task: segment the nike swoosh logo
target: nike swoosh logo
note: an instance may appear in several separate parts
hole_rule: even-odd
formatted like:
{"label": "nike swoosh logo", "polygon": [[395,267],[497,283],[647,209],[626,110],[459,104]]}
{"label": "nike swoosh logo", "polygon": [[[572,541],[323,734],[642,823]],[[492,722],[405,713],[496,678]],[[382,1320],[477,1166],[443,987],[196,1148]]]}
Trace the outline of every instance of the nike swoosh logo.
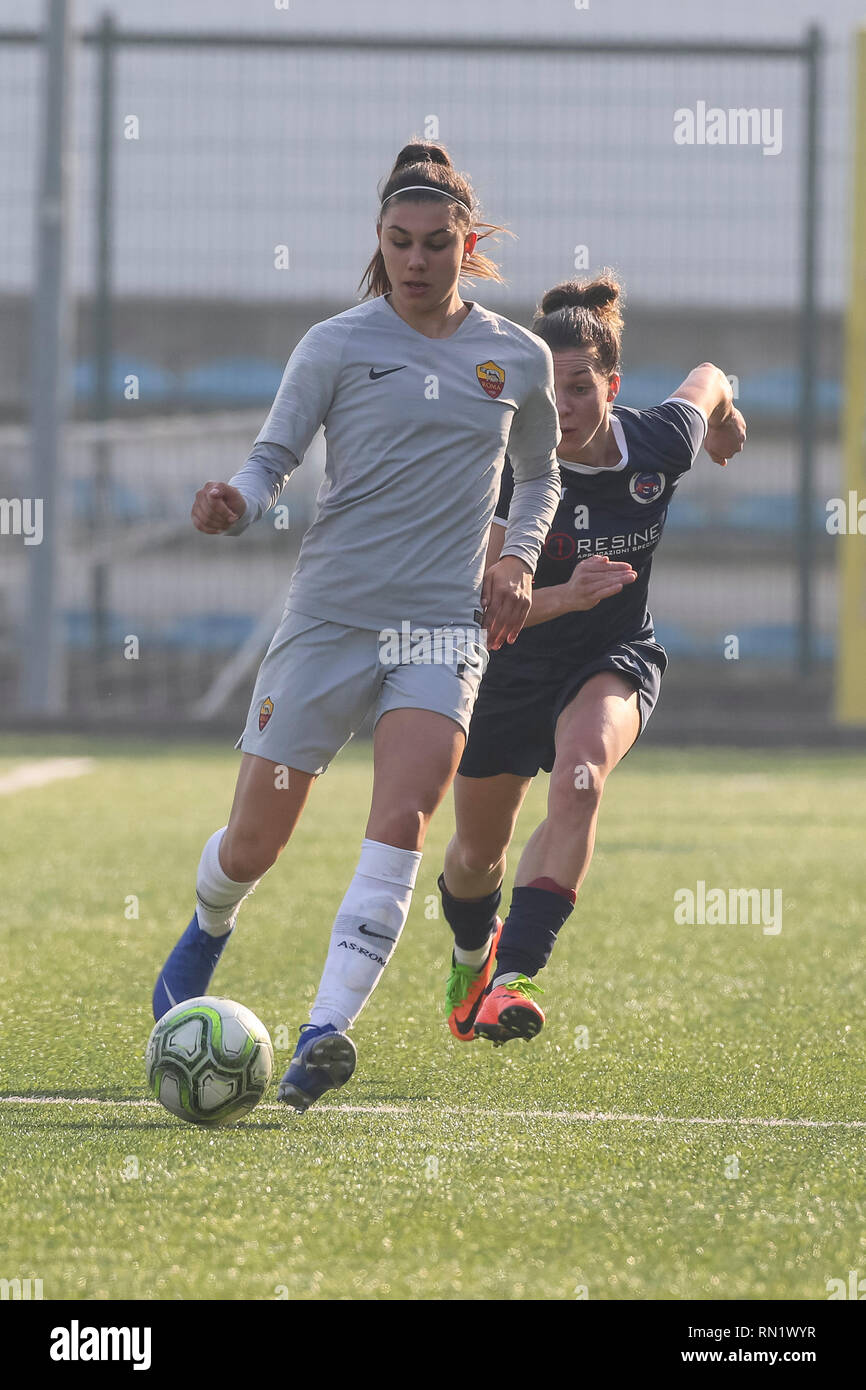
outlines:
{"label": "nike swoosh logo", "polygon": [[378,380],[392,373],[405,369],[405,365],[376,372],[375,368],[370,368],[369,375],[369,379],[374,380]]}
{"label": "nike swoosh logo", "polygon": [[477,1006],[465,1020],[454,1019],[458,1031],[461,1035],[465,1035],[474,1030],[475,1020],[480,1009]]}
{"label": "nike swoosh logo", "polygon": [[387,941],[393,942],[397,939],[389,936],[377,933],[367,930],[366,925],[362,924],[359,928],[359,931],[364,935]]}

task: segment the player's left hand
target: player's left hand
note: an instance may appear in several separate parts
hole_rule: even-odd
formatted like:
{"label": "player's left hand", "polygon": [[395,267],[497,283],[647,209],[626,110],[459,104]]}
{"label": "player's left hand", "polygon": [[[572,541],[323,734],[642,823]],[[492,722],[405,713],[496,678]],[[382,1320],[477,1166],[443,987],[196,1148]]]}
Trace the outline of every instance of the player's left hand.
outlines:
{"label": "player's left hand", "polygon": [[733,408],[730,414],[722,424],[709,426],[704,446],[714,462],[724,467],[732,456],[742,450],[747,436],[745,419],[738,409]]}
{"label": "player's left hand", "polygon": [[496,650],[505,642],[514,643],[528,615],[532,600],[532,573],[528,565],[517,556],[508,555],[504,557],[486,571],[482,591],[483,628],[487,631],[487,649]]}

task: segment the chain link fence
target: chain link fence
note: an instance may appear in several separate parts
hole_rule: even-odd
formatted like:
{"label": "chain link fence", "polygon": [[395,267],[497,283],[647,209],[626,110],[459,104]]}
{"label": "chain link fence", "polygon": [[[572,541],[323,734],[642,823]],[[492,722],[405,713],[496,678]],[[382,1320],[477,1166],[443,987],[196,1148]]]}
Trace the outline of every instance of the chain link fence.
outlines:
{"label": "chain link fence", "polygon": [[[549,284],[611,264],[627,291],[622,404],[645,406],[664,398],[700,360],[715,360],[731,377],[750,430],[746,456],[722,473],[704,456],[678,493],[656,564],[652,608],[682,688],[724,678],[760,707],[767,679],[789,686],[791,673],[825,678],[833,658],[837,599],[823,501],[839,489],[840,313],[819,304],[815,240],[820,187],[821,42],[814,30],[794,44],[460,42],[338,38],[120,32],[110,19],[72,45],[74,145],[71,281],[76,313],[72,414],[61,459],[56,596],[64,656],[63,713],[71,717],[238,718],[279,611],[322,473],[321,436],[286,491],[284,506],[238,542],[199,536],[188,523],[192,494],[206,477],[228,478],[244,459],[273,395],[286,357],[307,326],[356,302],[360,274],[375,246],[376,186],[412,134],[441,140],[472,178],[485,216],[512,228],[497,250],[508,284],[479,286],[481,302],[525,324]],[[0,211],[0,497],[28,497],[29,323],[35,283],[32,231],[40,139],[40,35],[0,33],[0,97],[10,136],[0,155],[6,198]],[[28,651],[27,596],[36,548],[10,526],[0,545],[0,691],[7,716],[21,716],[21,678]],[[729,636],[739,638],[738,671],[723,656]]]}

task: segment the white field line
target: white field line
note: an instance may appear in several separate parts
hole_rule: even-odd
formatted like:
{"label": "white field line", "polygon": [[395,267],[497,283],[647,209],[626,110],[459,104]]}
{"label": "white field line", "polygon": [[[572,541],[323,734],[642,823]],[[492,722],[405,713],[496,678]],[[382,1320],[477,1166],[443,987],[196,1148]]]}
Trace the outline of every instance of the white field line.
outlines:
{"label": "white field line", "polygon": [[[308,1113],[312,1115],[349,1113],[366,1115],[393,1114],[421,1117],[444,1115],[477,1117],[488,1116],[526,1120],[548,1120],[569,1123],[619,1123],[655,1125],[752,1126],[758,1127],[866,1129],[866,1119],[842,1120],[820,1120],[804,1118],[766,1117],[686,1117],[635,1114],[624,1112],[531,1110],[513,1110],[485,1107],[483,1112],[471,1107],[443,1106],[428,1102],[424,1107],[404,1105],[355,1105],[315,1107]],[[121,1108],[161,1108],[157,1101],[148,1099],[124,1100],[78,1097],[2,1096],[0,1105],[55,1105]],[[279,1103],[262,1103],[256,1110],[287,1113],[287,1108]]]}
{"label": "white field line", "polygon": [[94,759],[87,757],[75,758],[47,758],[25,763],[0,777],[0,795],[13,793],[23,790],[46,785],[58,780],[75,778],[91,771],[95,764]]}

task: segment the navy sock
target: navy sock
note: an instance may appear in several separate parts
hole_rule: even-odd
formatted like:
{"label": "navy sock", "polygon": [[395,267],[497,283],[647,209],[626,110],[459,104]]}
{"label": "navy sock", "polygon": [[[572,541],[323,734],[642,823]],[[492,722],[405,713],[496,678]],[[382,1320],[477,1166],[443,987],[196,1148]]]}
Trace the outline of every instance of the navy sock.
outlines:
{"label": "navy sock", "polygon": [[453,897],[445,885],[444,875],[440,875],[438,881],[445,917],[451,927],[457,948],[468,951],[477,950],[484,946],[494,930],[497,912],[501,899],[501,886],[491,894],[479,899],[462,900]]}
{"label": "navy sock", "polygon": [[517,972],[533,977],[548,963],[559,931],[573,911],[575,895],[567,890],[552,891],[547,888],[520,886],[513,890],[511,907],[504,925],[496,960],[496,976]]}

